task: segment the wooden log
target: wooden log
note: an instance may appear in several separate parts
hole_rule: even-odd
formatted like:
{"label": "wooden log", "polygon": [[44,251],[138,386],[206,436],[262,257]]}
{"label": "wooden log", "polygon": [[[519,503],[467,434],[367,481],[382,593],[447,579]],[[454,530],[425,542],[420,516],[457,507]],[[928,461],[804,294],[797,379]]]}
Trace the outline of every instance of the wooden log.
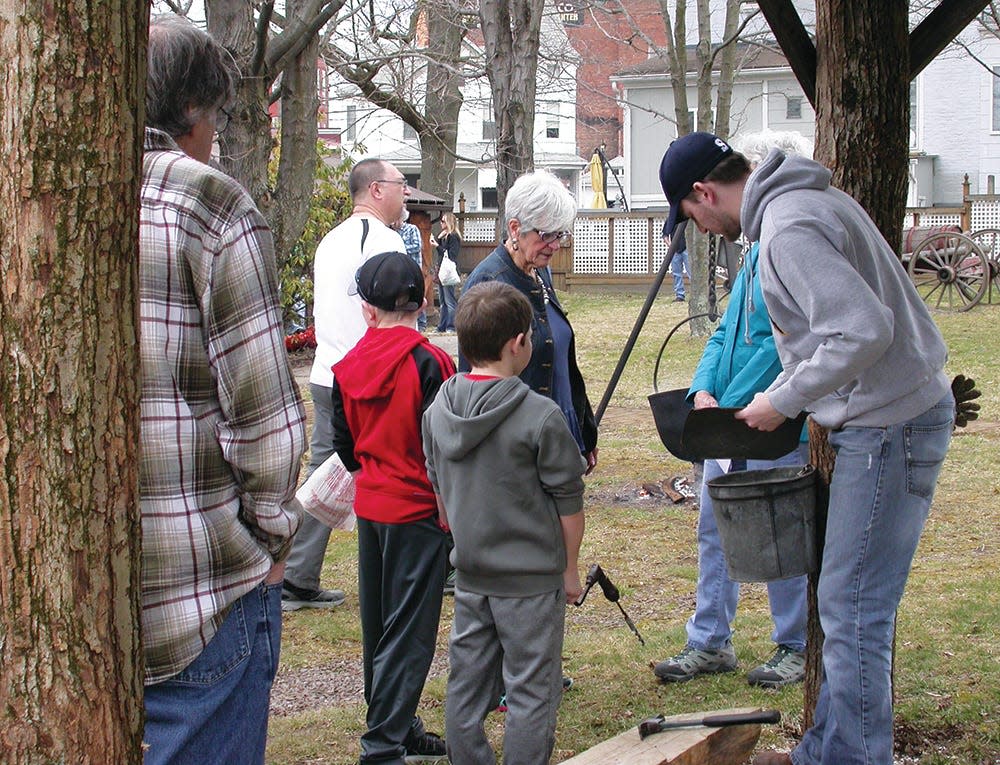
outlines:
{"label": "wooden log", "polygon": [[[565,761],[561,765],[742,765],[747,762],[758,740],[761,730],[759,723],[713,728],[702,726],[672,729],[640,739],[637,725]],[[690,720],[696,722],[708,715],[761,711],[752,707],[677,715],[665,719],[669,722]]]}

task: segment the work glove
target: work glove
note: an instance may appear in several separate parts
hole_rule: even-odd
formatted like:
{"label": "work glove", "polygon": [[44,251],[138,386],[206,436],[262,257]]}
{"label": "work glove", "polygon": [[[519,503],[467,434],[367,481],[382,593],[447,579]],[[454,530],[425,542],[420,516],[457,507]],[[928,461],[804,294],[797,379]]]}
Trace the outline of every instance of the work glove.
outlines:
{"label": "work glove", "polygon": [[969,421],[978,419],[980,406],[975,400],[981,396],[981,392],[976,388],[975,380],[960,374],[954,377],[951,386],[955,401],[955,427],[966,427]]}

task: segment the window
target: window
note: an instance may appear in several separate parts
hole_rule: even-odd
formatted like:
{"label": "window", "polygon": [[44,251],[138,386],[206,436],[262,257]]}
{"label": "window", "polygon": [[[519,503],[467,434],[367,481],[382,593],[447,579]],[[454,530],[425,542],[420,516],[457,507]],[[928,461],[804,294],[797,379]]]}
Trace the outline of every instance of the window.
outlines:
{"label": "window", "polygon": [[354,105],[348,105],[346,108],[346,122],[343,136],[345,140],[354,141],[356,136],[357,107]]}
{"label": "window", "polygon": [[540,104],[542,114],[545,121],[545,137],[551,139],[558,139],[560,134],[559,104],[552,102],[544,102]]}
{"label": "window", "polygon": [[797,120],[802,119],[802,97],[788,97],[786,101],[786,119],[793,120]]}
{"label": "window", "polygon": [[1000,66],[996,66],[992,68],[992,132],[1000,132]]}
{"label": "window", "polygon": [[485,187],[480,189],[481,193],[481,209],[491,209],[496,210],[498,207],[498,198],[497,189],[494,187]]}
{"label": "window", "polygon": [[491,106],[483,109],[482,126],[482,140],[487,141],[492,141],[496,139],[496,124]]}
{"label": "window", "polygon": [[[909,144],[909,149],[917,149],[918,92],[917,81],[915,79],[910,81],[909,92],[909,135],[910,139]],[[995,119],[995,110],[994,112],[994,121]]]}
{"label": "window", "polygon": [[403,126],[403,139],[409,141],[413,141],[417,139],[417,134],[415,129],[410,125],[404,121]]}

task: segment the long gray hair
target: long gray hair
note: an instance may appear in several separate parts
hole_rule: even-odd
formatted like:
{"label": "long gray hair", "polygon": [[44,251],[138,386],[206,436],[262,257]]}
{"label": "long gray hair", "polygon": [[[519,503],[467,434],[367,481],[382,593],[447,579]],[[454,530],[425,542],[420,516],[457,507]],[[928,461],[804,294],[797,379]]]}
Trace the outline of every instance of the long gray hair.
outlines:
{"label": "long gray hair", "polygon": [[813,153],[813,144],[798,132],[790,131],[781,131],[765,130],[739,137],[735,142],[736,148],[745,156],[753,167],[765,159],[772,149],[781,149],[786,155],[797,155],[811,158]]}
{"label": "long gray hair", "polygon": [[152,19],[149,30],[146,107],[146,126],[161,130],[175,138],[189,133],[194,125],[211,111],[232,101],[235,96],[235,81],[240,75],[231,55],[206,32],[198,28],[188,20],[174,14],[163,14]]}

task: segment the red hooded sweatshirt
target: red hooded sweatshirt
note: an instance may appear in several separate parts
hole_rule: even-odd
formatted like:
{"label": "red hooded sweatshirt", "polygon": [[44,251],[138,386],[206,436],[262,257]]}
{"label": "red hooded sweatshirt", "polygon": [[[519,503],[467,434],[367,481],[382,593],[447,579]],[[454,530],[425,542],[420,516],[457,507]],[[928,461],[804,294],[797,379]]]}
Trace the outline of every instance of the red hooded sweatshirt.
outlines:
{"label": "red hooded sweatshirt", "polygon": [[356,475],[354,508],[357,516],[375,522],[395,524],[411,522],[437,514],[436,499],[426,473],[421,430],[422,415],[434,399],[441,384],[456,372],[448,352],[430,344],[422,334],[408,327],[390,327],[382,329],[370,328],[358,343],[333,369],[334,447],[349,471],[362,470]]}

